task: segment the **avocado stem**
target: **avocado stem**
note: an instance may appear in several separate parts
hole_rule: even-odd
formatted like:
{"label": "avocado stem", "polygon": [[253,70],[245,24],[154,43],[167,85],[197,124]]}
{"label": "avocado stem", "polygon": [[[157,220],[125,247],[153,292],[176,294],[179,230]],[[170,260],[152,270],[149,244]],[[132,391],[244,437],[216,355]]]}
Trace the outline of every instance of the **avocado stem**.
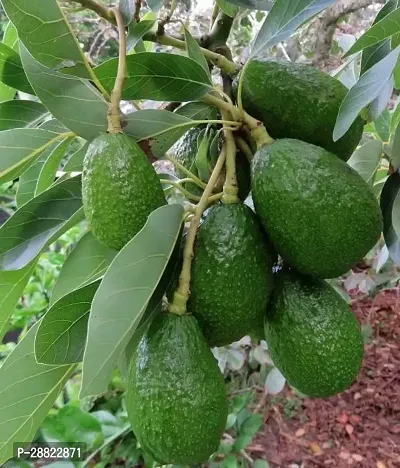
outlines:
{"label": "avocado stem", "polygon": [[107,114],[108,124],[108,133],[123,133],[121,125],[120,110],[120,104],[122,96],[122,91],[126,74],[126,35],[124,21],[120,10],[116,6],[113,10],[117,24],[119,36],[119,54],[118,69],[113,90],[111,94],[111,100]]}
{"label": "avocado stem", "polygon": [[203,189],[205,188],[207,184],[200,179],[194,174],[190,171],[178,161],[174,158],[168,155],[165,159],[169,161],[177,168],[191,179],[191,181]]}
{"label": "avocado stem", "polygon": [[[222,202],[225,204],[238,203],[238,189],[236,173],[236,144],[231,130],[224,126],[223,128],[225,141],[224,140],[226,159],[226,177],[225,182],[223,188],[223,193]],[[223,110],[221,113],[224,120],[229,120],[230,114]]]}
{"label": "avocado stem", "polygon": [[177,290],[175,291],[172,302],[170,306],[170,312],[179,315],[184,315],[186,312],[186,306],[190,293],[191,271],[192,260],[194,256],[194,243],[196,238],[197,230],[200,224],[201,217],[205,209],[207,208],[212,191],[224,166],[226,157],[226,149],[223,147],[203,194],[196,208],[195,213],[191,221],[187,236],[183,254],[183,263],[181,273],[179,279],[179,285]]}
{"label": "avocado stem", "polygon": [[194,194],[187,190],[182,186],[180,182],[172,181],[171,181],[167,179],[160,179],[160,183],[166,185],[170,185],[174,187],[184,195],[188,199],[196,202],[200,201],[201,197]]}
{"label": "avocado stem", "polygon": [[241,137],[236,135],[235,139],[237,147],[243,152],[247,159],[250,164],[254,156],[254,154],[251,148],[247,142]]}

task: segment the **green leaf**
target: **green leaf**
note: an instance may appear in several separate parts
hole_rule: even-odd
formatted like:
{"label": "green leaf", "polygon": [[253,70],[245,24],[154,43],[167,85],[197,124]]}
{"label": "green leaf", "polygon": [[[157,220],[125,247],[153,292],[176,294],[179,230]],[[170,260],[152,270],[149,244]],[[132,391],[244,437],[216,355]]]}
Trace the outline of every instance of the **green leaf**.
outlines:
{"label": "green leaf", "polygon": [[192,59],[202,66],[206,73],[209,77],[211,83],[211,75],[209,66],[205,57],[202,52],[199,44],[193,37],[189,31],[185,26],[184,31],[187,51],[188,57]]}
{"label": "green leaf", "polygon": [[267,49],[272,47],[283,41],[292,35],[296,30],[300,26],[307,20],[321,11],[335,3],[335,0],[297,0],[288,2],[287,0],[275,0],[270,12],[266,18],[256,38],[252,48],[251,56],[254,57],[261,53],[265,53]]}
{"label": "green leaf", "polygon": [[21,100],[12,100],[0,103],[0,131],[16,128],[34,127],[37,126],[48,112],[44,105],[38,102]]}
{"label": "green leaf", "polygon": [[[152,154],[157,158],[163,158],[165,154],[173,145],[176,142],[185,134],[189,127],[185,126],[183,127],[178,127],[173,130],[164,133],[154,138],[151,143]],[[180,115],[181,115],[193,120],[216,120],[218,116],[216,109],[202,102],[191,102],[183,105],[176,109],[174,113]]]}
{"label": "green leaf", "polygon": [[30,201],[15,212],[0,228],[0,269],[9,270],[17,270],[26,266],[57,233],[63,229],[70,219],[82,208],[81,178],[78,176],[59,183]]}
{"label": "green leaf", "polygon": [[234,5],[236,5],[243,8],[255,10],[268,11],[272,8],[273,2],[273,0],[226,0],[226,3],[230,3]]}
{"label": "green leaf", "polygon": [[383,143],[378,140],[373,140],[366,143],[357,150],[353,154],[349,160],[348,164],[359,173],[362,178],[368,183],[373,183],[373,177],[380,163],[381,158],[383,149]]}
{"label": "green leaf", "polygon": [[0,464],[13,456],[13,444],[17,442],[28,442],[32,441],[43,420],[52,407],[56,399],[76,366],[49,366],[36,363],[34,353],[34,340],[39,323],[36,323],[23,339],[7,358],[0,369]]}
{"label": "green leaf", "polygon": [[149,8],[153,11],[159,11],[161,8],[163,4],[163,0],[146,0],[146,2]]}
{"label": "green leaf", "polygon": [[[18,53],[18,39],[17,32],[15,28],[11,22],[8,22],[5,28],[5,30],[2,43],[10,47]],[[16,93],[16,90],[0,82],[0,102],[11,100],[13,99]]]}
{"label": "green leaf", "polygon": [[50,131],[41,129],[12,129],[0,132],[0,148],[1,152],[0,161],[0,184],[12,180],[17,177],[22,173],[40,156],[43,151],[53,143],[60,139],[60,135]]}
{"label": "green leaf", "polygon": [[[129,55],[127,59],[127,72],[123,87],[122,98],[128,100],[148,99],[158,101],[187,101],[196,100],[212,89],[210,78],[202,66],[190,58],[176,54],[144,52],[139,54]],[[118,67],[118,58],[113,58],[95,68],[95,74],[105,89],[111,92],[114,85]]]}
{"label": "green leaf", "polygon": [[57,171],[65,154],[73,141],[74,137],[68,137],[59,143],[54,150],[46,160],[42,167],[37,181],[35,195],[36,196],[40,194],[49,188],[53,183],[55,179]]}
{"label": "green leaf", "polygon": [[217,4],[220,9],[227,15],[232,18],[234,18],[237,14],[239,10],[238,6],[234,6],[234,4],[229,2],[225,0],[217,0]]}
{"label": "green leaf", "polygon": [[396,9],[388,14],[365,32],[346,53],[344,57],[351,55],[380,42],[387,38],[389,38],[400,31],[400,9]]}
{"label": "green leaf", "polygon": [[66,172],[82,172],[83,168],[83,163],[89,144],[86,142],[82,144],[82,146],[76,152],[72,154],[63,169]]}
{"label": "green leaf", "polygon": [[90,141],[97,137],[100,132],[106,131],[107,127],[107,113],[108,105],[101,94],[93,87],[89,81],[79,78],[67,75],[48,69],[35,60],[23,46],[21,46],[21,57],[25,71],[36,94],[52,114],[57,119],[68,128],[75,133]]}
{"label": "green leaf", "polygon": [[142,40],[143,36],[152,30],[156,23],[156,21],[152,20],[143,20],[138,23],[131,23],[128,34],[127,39],[127,52],[130,53],[138,44]]}
{"label": "green leaf", "polygon": [[81,287],[96,275],[100,274],[105,272],[114,258],[117,252],[100,243],[90,231],[80,239],[65,261],[62,267],[58,278],[52,292],[50,302],[50,307],[61,298],[71,292]]}
{"label": "green leaf", "polygon": [[14,308],[23,292],[27,283],[28,283],[30,277],[33,273],[37,262],[37,257],[21,269],[17,271],[0,271],[0,343],[2,340],[4,335],[8,329],[10,317],[14,310]]}
{"label": "green leaf", "polygon": [[390,161],[392,165],[396,170],[400,168],[400,122],[399,122],[393,137],[392,151],[391,154]]}
{"label": "green leaf", "polygon": [[100,280],[74,291],[64,296],[53,305],[47,312],[41,321],[36,335],[35,344],[35,353],[37,361],[42,364],[59,365],[78,363],[82,360],[85,346],[87,331],[87,327],[92,300],[100,284]]}
{"label": "green leaf", "polygon": [[383,216],[384,226],[383,232],[385,241],[391,258],[398,265],[400,265],[400,170],[398,170],[392,174],[386,181],[381,194],[380,203]]}
{"label": "green leaf", "polygon": [[26,203],[34,197],[50,187],[54,180],[59,163],[69,146],[73,137],[69,137],[60,142],[54,143],[45,150],[31,167],[20,176],[16,198],[17,206],[19,207]]}
{"label": "green leaf", "polygon": [[142,140],[155,137],[171,130],[180,129],[187,129],[197,124],[192,119],[176,113],[164,110],[146,109],[147,110],[137,111],[126,115],[125,118],[127,125],[124,129],[124,132],[138,140]]}
{"label": "green leaf", "polygon": [[127,26],[132,22],[135,11],[135,3],[131,0],[119,0],[119,9],[122,15],[124,20],[125,26]]}
{"label": "green leaf", "polygon": [[268,462],[264,460],[260,459],[259,460],[255,460],[253,467],[256,468],[270,468],[270,466]]}
{"label": "green leaf", "polygon": [[0,43],[0,81],[13,88],[28,94],[35,94],[25,74],[19,55],[13,49],[2,43]]}
{"label": "green leaf", "polygon": [[280,393],[284,388],[286,380],[285,378],[279,370],[275,367],[271,369],[271,370],[268,374],[265,383],[265,387],[269,394],[274,395],[276,395]]}
{"label": "green leaf", "polygon": [[56,0],[46,0],[45,9],[42,3],[29,0],[2,0],[3,8],[8,17],[17,29],[19,38],[35,59],[47,67],[59,70],[63,69],[68,73],[89,79],[88,66],[85,57],[62,12]]}
{"label": "green leaf", "polygon": [[347,131],[363,108],[375,99],[380,93],[382,89],[392,77],[393,70],[397,62],[398,56],[400,52],[399,46],[383,59],[368,70],[365,74],[361,76],[358,82],[350,89],[342,103],[339,112],[333,134],[334,141],[339,140]]}
{"label": "green leaf", "polygon": [[391,118],[392,116],[389,110],[386,108],[374,122],[374,126],[378,135],[383,142],[388,142],[390,138],[390,134]]}
{"label": "green leaf", "polygon": [[181,230],[183,209],[182,205],[166,205],[155,210],[150,216],[145,226],[118,254],[110,265],[94,298],[89,320],[87,344],[84,355],[81,397],[99,394],[106,390],[110,375],[144,314],[146,307],[160,280],[172,254]]}

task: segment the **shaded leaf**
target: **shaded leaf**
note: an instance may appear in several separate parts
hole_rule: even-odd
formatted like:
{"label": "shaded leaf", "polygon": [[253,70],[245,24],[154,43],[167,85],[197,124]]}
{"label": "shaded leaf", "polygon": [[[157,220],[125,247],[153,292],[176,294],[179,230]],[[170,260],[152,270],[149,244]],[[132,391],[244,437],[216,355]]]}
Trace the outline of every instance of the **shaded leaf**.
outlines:
{"label": "shaded leaf", "polygon": [[373,181],[373,177],[380,163],[381,158],[382,154],[383,146],[382,142],[378,140],[373,140],[366,143],[353,153],[353,154],[347,163],[360,174],[363,179],[367,182],[372,183]]}
{"label": "shaded leaf", "polygon": [[156,20],[143,20],[138,23],[132,23],[130,26],[127,38],[127,53],[131,52],[138,44],[142,40],[143,36],[152,30],[156,23]]}
{"label": "shaded leaf", "polygon": [[[4,34],[3,38],[2,43],[10,47],[14,50],[18,52],[18,39],[17,32],[13,24],[9,21],[6,26],[4,30]],[[16,93],[16,90],[10,87],[5,84],[0,82],[0,102],[7,101],[13,99]]]}
{"label": "shaded leaf", "polygon": [[333,134],[334,141],[340,139],[347,131],[358,115],[361,110],[378,96],[385,85],[392,77],[393,70],[396,64],[400,50],[400,46],[368,70],[365,74],[361,76],[358,82],[350,89],[342,103],[340,108]]}
{"label": "shaded leaf", "polygon": [[[202,66],[190,58],[176,54],[144,52],[139,54],[129,55],[127,59],[127,72],[123,87],[122,98],[128,100],[148,99],[158,101],[187,101],[196,100],[212,89],[210,78]],[[95,72],[99,80],[110,93],[114,85],[118,67],[118,58],[113,58],[96,67]]]}
{"label": "shaded leaf", "polygon": [[265,386],[268,393],[272,395],[276,395],[280,393],[283,389],[285,385],[286,380],[285,378],[278,369],[274,367],[268,374],[267,378],[266,379]]}
{"label": "shaded leaf", "polygon": [[390,159],[391,163],[395,170],[400,168],[400,122],[399,122],[395,132],[394,134],[392,148]]}
{"label": "shaded leaf", "polygon": [[146,2],[149,8],[153,11],[159,11],[161,8],[163,4],[163,0],[146,0]]}
{"label": "shaded leaf", "polygon": [[17,177],[22,173],[40,156],[42,152],[52,144],[61,138],[59,134],[43,129],[12,129],[0,132],[0,148],[1,152],[0,161],[0,183],[12,180]]}
{"label": "shaded leaf", "polygon": [[367,109],[367,113],[365,118],[370,121],[374,121],[387,109],[387,105],[392,95],[394,84],[393,77],[390,77],[385,84],[378,95],[369,105]]}
{"label": "shaded leaf", "polygon": [[0,268],[6,270],[16,270],[22,268],[29,263],[54,236],[67,225],[69,219],[78,212],[82,206],[81,193],[81,177],[77,176],[57,184],[33,199],[16,211],[0,228]]}
{"label": "shaded leaf", "polygon": [[356,42],[349,50],[344,56],[348,56],[353,54],[378,43],[385,39],[390,37],[395,34],[399,32],[400,28],[400,9],[395,9],[397,10],[392,11],[366,31]]}
{"label": "shaded leaf", "polygon": [[81,397],[103,393],[107,388],[109,377],[139,323],[168,263],[181,230],[183,207],[179,205],[168,205],[159,208],[152,213],[143,229],[121,250],[110,265],[94,298],[89,319],[87,344],[84,355]]}
{"label": "shaded leaf", "polygon": [[28,78],[37,95],[50,112],[64,125],[77,134],[90,141],[94,139],[100,132],[106,131],[107,127],[107,120],[106,116],[108,107],[107,103],[99,92],[86,80],[56,72],[45,67],[35,60],[23,46],[21,46],[21,58]]}
{"label": "shaded leaf", "polygon": [[83,169],[83,162],[89,145],[87,142],[82,144],[81,148],[79,149],[74,153],[73,153],[66,164],[63,169],[66,172],[81,172]]}
{"label": "shaded leaf", "polygon": [[209,77],[211,83],[211,75],[209,66],[205,57],[202,52],[199,44],[193,37],[189,31],[185,26],[184,31],[187,51],[188,57],[192,59],[202,66],[206,73]]}
{"label": "shaded leaf", "polygon": [[50,300],[50,306],[54,305],[59,299],[74,290],[78,289],[96,275],[105,272],[117,253],[117,252],[100,243],[91,232],[87,232],[80,239],[63,264],[58,278],[53,289]]}
{"label": "shaded leaf", "polygon": [[0,80],[4,83],[13,88],[28,94],[35,94],[25,74],[19,55],[11,48],[0,42]]}
{"label": "shaded leaf", "polygon": [[266,18],[256,38],[252,48],[251,57],[256,56],[291,36],[296,30],[301,25],[310,18],[333,4],[336,0],[296,0],[288,2],[287,0],[275,0],[270,12]]}
{"label": "shaded leaf", "polygon": [[400,265],[400,171],[398,170],[388,178],[383,188],[380,200],[380,204],[382,212],[384,224],[384,228],[383,232],[386,245],[390,256],[397,265]]}
{"label": "shaded leaf", "polygon": [[380,139],[384,142],[388,142],[390,137],[391,115],[390,111],[386,108],[376,120],[375,119],[374,126],[376,131]]}
{"label": "shaded leaf", "polygon": [[122,15],[124,20],[125,26],[127,26],[132,22],[135,11],[135,3],[131,0],[119,0],[119,9]]}
{"label": "shaded leaf", "polygon": [[87,327],[92,300],[100,284],[100,280],[76,290],[75,290],[64,296],[59,300],[50,308],[42,319],[36,335],[35,344],[35,355],[38,362],[45,364],[58,365],[78,363],[82,360],[86,341]]}
{"label": "shaded leaf", "polygon": [[27,334],[7,358],[0,369],[0,464],[13,456],[13,444],[17,442],[28,442],[32,441],[43,420],[52,407],[56,399],[76,366],[50,366],[39,364],[35,361],[34,348],[34,341],[39,322],[31,328]]}
{"label": "shaded leaf", "polygon": [[37,126],[48,112],[44,105],[38,102],[21,100],[12,100],[0,103],[0,131],[16,128],[34,127]]}
{"label": "shaded leaf", "polygon": [[46,7],[44,8],[42,2],[37,2],[30,0],[2,0],[3,8],[8,17],[17,29],[19,38],[35,59],[47,67],[60,70],[67,67],[67,72],[79,76],[89,78],[88,67],[83,53],[56,0],[46,0]]}
{"label": "shaded leaf", "polygon": [[[220,9],[227,15],[232,18],[234,18],[238,12],[239,10],[238,6],[235,6],[234,3],[231,3],[226,0],[217,0],[217,4]],[[272,7],[272,2],[271,5]]]}
{"label": "shaded leaf", "polygon": [[273,2],[273,0],[226,0],[227,3],[230,3],[237,6],[249,9],[256,10],[268,11],[272,8]]}

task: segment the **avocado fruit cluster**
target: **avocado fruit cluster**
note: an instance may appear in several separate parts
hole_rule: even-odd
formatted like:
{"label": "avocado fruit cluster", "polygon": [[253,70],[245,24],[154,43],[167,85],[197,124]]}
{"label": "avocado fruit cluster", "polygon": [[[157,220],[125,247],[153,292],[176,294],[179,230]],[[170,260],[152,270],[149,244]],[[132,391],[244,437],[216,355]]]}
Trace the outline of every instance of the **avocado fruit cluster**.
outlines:
{"label": "avocado fruit cluster", "polygon": [[120,250],[142,229],[152,211],[166,204],[164,193],[155,170],[135,140],[125,134],[117,133],[103,133],[91,142],[86,153],[83,166],[82,191],[83,204],[86,218],[96,238],[111,249]]}

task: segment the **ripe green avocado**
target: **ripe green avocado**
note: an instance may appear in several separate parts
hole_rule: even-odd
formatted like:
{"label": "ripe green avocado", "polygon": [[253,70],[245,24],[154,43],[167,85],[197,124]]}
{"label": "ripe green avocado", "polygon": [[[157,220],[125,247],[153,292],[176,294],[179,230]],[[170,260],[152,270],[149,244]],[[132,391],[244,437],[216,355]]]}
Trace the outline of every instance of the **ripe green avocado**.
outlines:
{"label": "ripe green avocado", "polygon": [[285,262],[302,273],[321,278],[333,278],[344,274],[360,260],[378,241],[382,228],[382,217],[376,198],[360,175],[344,162],[322,148],[298,140],[282,139],[260,149],[256,154],[252,163],[252,194],[256,211],[272,243]]}
{"label": "ripe green avocado", "polygon": [[[292,138],[302,140],[320,146],[333,153],[343,160],[347,161],[356,148],[362,136],[363,130],[363,121],[359,116],[344,136],[335,143],[332,138],[333,131],[340,106],[348,90],[341,82],[325,73],[307,65],[289,62],[281,63],[274,61],[262,61],[253,59],[246,68],[243,81],[242,96],[244,108],[249,114],[263,122],[270,135],[274,138]],[[239,76],[233,85],[237,92]]]}
{"label": "ripe green avocado", "polygon": [[[176,142],[169,152],[169,154],[182,164],[187,169],[198,176],[198,171],[195,163],[198,147],[198,138],[204,127],[198,126],[190,129]],[[249,193],[250,189],[250,165],[245,155],[239,150],[236,159],[236,173],[239,192],[238,195],[241,200],[245,200]],[[186,183],[185,188],[195,195],[201,196],[202,190],[196,185],[192,183]],[[220,179],[215,188],[214,191],[218,192],[222,191],[223,186],[225,179],[225,174],[223,170]],[[175,168],[176,174],[179,178],[186,178],[187,174]]]}
{"label": "ripe green avocado", "polygon": [[248,334],[257,334],[262,328],[264,315],[272,288],[272,259],[256,216],[247,205],[239,204],[219,204],[212,207],[198,231],[194,252],[192,267],[191,292],[189,303],[189,308],[197,320],[210,346],[223,346],[238,340]]}
{"label": "ripe green avocado", "polygon": [[311,397],[327,397],[343,391],[349,387],[358,375],[363,355],[363,340],[358,323],[344,299],[325,281],[301,275],[292,270],[291,272],[280,272],[277,276],[275,286],[265,319],[265,334],[269,350],[274,363],[293,387]]}
{"label": "ripe green avocado", "polygon": [[224,430],[228,413],[228,406],[223,378],[216,361],[205,341],[196,320],[190,315],[180,316],[162,313],[154,319],[149,329],[141,339],[131,361],[128,380],[127,409],[132,428],[143,449],[161,464],[189,465],[205,462],[217,449]]}
{"label": "ripe green avocado", "polygon": [[166,203],[165,197],[156,172],[136,142],[129,136],[122,134],[108,134],[104,133],[93,140],[88,149],[84,161],[82,187],[83,203],[85,214],[94,234],[98,240],[111,248],[119,250],[142,229],[152,211]]}

